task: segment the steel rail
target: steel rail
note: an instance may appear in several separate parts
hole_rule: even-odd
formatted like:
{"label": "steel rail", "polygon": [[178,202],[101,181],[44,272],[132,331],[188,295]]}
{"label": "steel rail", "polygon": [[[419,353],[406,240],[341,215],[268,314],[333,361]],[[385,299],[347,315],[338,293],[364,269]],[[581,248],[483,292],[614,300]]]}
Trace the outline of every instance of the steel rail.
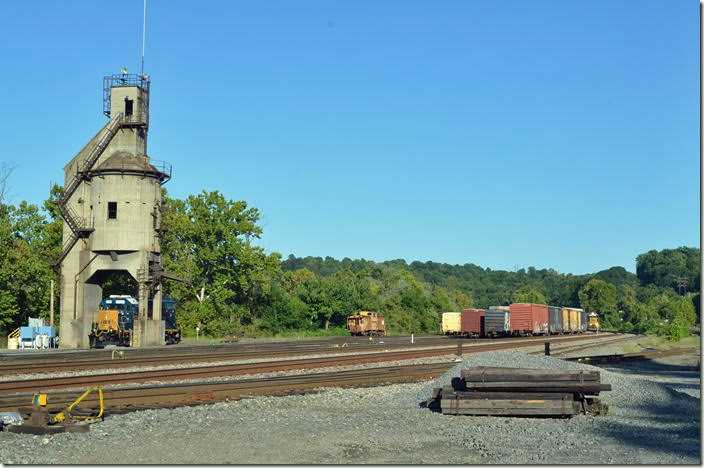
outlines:
{"label": "steel rail", "polygon": [[[185,355],[210,354],[214,352],[234,353],[239,352],[260,352],[272,350],[314,349],[324,347],[331,347],[336,344],[341,345],[346,342],[350,345],[369,345],[369,339],[365,337],[350,336],[338,337],[328,338],[311,338],[303,340],[257,341],[238,341],[212,342],[208,344],[190,344],[182,343],[177,345],[133,348],[129,347],[120,347],[105,349],[54,349],[41,351],[37,350],[0,350],[0,366],[21,363],[34,363],[40,361],[44,363],[53,361],[60,362],[98,359],[102,357],[110,357],[113,350],[120,350],[141,358],[162,356],[166,354],[177,355]],[[395,344],[410,343],[412,337],[399,335],[375,338],[375,343]],[[450,337],[435,335],[420,335],[415,337],[415,342],[426,344],[431,343],[443,344],[447,342]]]}
{"label": "steel rail", "polygon": [[[30,379],[7,381],[0,382],[0,394],[4,395],[22,392],[39,392],[48,389],[71,388],[100,384],[104,385],[128,383],[210,378],[301,369],[363,364],[367,363],[427,358],[457,353],[457,347],[450,346],[421,349],[420,350],[388,351],[364,354],[285,360],[203,366],[194,367],[136,371],[117,373]],[[519,342],[508,342],[462,347],[462,354],[534,346],[535,342],[526,340]],[[571,341],[575,338],[554,339],[554,342]]]}
{"label": "steel rail", "polygon": [[[239,399],[244,397],[262,395],[280,395],[308,392],[327,387],[360,387],[414,382],[434,378],[441,375],[457,363],[441,363],[403,366],[394,366],[300,375],[236,380],[216,382],[198,382],[155,385],[124,388],[102,388],[106,414],[159,407],[171,407],[200,404]],[[76,399],[84,391],[47,391],[47,410],[52,411],[60,411]],[[0,411],[14,411],[26,406],[31,402],[32,392],[0,397]],[[97,399],[92,400],[90,396],[84,400],[84,412],[87,404],[91,410],[97,406]]]}
{"label": "steel rail", "polygon": [[[34,363],[47,364],[65,362],[89,362],[109,358],[114,350],[123,351],[131,357],[140,358],[171,356],[209,355],[215,353],[230,353],[257,352],[329,348],[346,343],[350,346],[370,346],[369,338],[349,335],[348,337],[318,338],[299,340],[286,340],[269,342],[247,341],[220,342],[207,345],[182,344],[163,347],[152,347],[136,348],[122,347],[107,349],[72,349],[32,350],[0,350],[0,367]],[[488,338],[467,338],[448,335],[416,335],[412,344],[410,336],[397,335],[397,336],[376,337],[374,345],[384,344],[388,346],[413,344],[422,345],[440,345],[462,341],[468,343],[476,343],[495,342],[499,340],[521,340],[526,338],[516,337]],[[591,336],[591,334],[565,336]]]}
{"label": "steel rail", "polygon": [[[4,354],[0,350],[0,375],[5,375],[20,371],[24,373],[43,372],[55,365],[57,370],[69,368],[74,365],[86,368],[93,364],[97,367],[103,367],[106,361],[110,361],[115,351],[123,351],[131,361],[138,360],[145,361],[152,360],[156,363],[170,361],[181,362],[185,359],[216,360],[221,357],[275,353],[304,354],[309,351],[313,353],[322,350],[333,350],[344,345],[350,348],[362,347],[372,349],[383,344],[388,348],[413,346],[410,342],[410,337],[385,337],[370,344],[369,340],[361,337],[336,337],[332,339],[317,340],[253,343],[234,342],[213,344],[208,346],[198,346],[183,345],[153,348],[117,348],[106,350],[55,350],[30,354],[33,351],[9,352]],[[429,345],[448,345],[448,338],[436,335],[416,337],[416,346]],[[346,348],[339,348],[343,353]]]}
{"label": "steel rail", "polygon": [[[30,363],[18,363],[0,364],[0,376],[15,375],[19,373],[25,374],[55,372],[78,370],[99,369],[108,367],[117,368],[207,362],[213,362],[229,360],[243,360],[294,356],[312,354],[346,354],[358,352],[377,352],[384,349],[407,348],[414,345],[406,344],[393,344],[389,345],[370,345],[339,347],[319,347],[311,349],[293,349],[258,351],[248,351],[234,350],[224,351],[218,350],[207,353],[190,353],[164,354],[152,356],[132,358],[129,352],[127,358],[113,358],[110,354],[101,358],[80,359],[68,361],[64,359],[54,362]],[[444,345],[449,348],[454,345]]]}
{"label": "steel rail", "polygon": [[[101,357],[89,356],[62,356],[53,361],[39,363],[22,361],[18,362],[0,362],[0,376],[10,376],[20,374],[47,373],[80,370],[150,366],[177,364],[289,357],[314,354],[350,354],[362,352],[376,352],[401,348],[432,346],[451,348],[461,344],[468,347],[485,346],[493,346],[499,344],[514,344],[518,347],[524,346],[528,343],[551,341],[559,342],[563,340],[576,341],[596,338],[591,335],[577,335],[566,337],[556,336],[526,338],[521,340],[509,339],[466,340],[454,339],[450,343],[445,339],[424,343],[411,344],[407,342],[397,343],[378,343],[374,344],[350,342],[334,343],[337,347],[332,347],[331,342],[324,343],[326,347],[319,346],[311,348],[306,346],[288,344],[285,348],[261,349],[256,344],[252,350],[242,350],[239,346],[226,349],[201,348],[194,352],[182,351],[174,355],[171,349],[163,349],[160,354],[151,354],[133,357],[134,351],[130,349],[126,359],[112,359],[111,353],[101,353]],[[341,346],[346,343],[346,347]]]}
{"label": "steel rail", "polygon": [[[627,336],[607,335],[596,343],[592,342],[583,343],[572,346],[562,346],[551,349],[551,356],[556,357],[564,356],[565,354],[601,346],[608,345],[625,341],[631,341],[637,337],[631,336]],[[529,354],[542,354],[544,350],[533,352]]]}

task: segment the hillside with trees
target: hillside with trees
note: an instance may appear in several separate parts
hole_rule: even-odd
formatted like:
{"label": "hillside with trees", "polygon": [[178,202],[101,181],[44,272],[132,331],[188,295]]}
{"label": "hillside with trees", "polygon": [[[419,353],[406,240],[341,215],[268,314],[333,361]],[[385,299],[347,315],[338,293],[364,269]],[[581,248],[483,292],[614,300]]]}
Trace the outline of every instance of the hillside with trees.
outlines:
{"label": "hillside with trees", "polygon": [[[606,328],[630,332],[667,334],[675,340],[687,334],[699,317],[700,248],[684,247],[646,252],[636,257],[636,275],[619,266],[587,275],[561,274],[552,269],[493,270],[470,263],[462,265],[400,260],[379,261],[289,256],[284,261],[277,252],[267,253],[255,243],[263,234],[258,210],[243,201],[228,200],[217,191],[191,195],[183,200],[171,198],[164,189],[162,253],[165,269],[176,276],[190,278],[193,284],[165,281],[165,295],[178,301],[177,316],[186,336],[195,334],[196,325],[207,335],[217,336],[244,331],[257,335],[272,335],[293,330],[313,333],[338,332],[345,327],[346,317],[360,310],[374,310],[385,316],[390,333],[438,333],[442,313],[470,307],[484,308],[516,302],[529,302],[576,307],[599,313]],[[17,206],[0,203],[0,333],[5,334],[26,323],[29,316],[48,316],[50,279],[60,279],[50,263],[60,252],[62,223],[54,202],[60,197],[62,187],[54,186],[42,208],[22,202]],[[137,294],[137,284],[129,275],[114,274],[104,286],[104,294]],[[59,288],[55,288],[55,299],[58,310]]]}

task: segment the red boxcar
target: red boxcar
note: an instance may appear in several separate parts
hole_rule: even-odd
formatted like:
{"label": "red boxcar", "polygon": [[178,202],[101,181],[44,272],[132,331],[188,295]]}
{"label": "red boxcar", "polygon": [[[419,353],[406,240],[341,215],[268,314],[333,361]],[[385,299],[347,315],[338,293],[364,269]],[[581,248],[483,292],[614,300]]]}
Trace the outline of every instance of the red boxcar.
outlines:
{"label": "red boxcar", "polygon": [[548,314],[548,305],[522,303],[510,304],[509,308],[510,316],[510,330],[512,334],[547,334],[549,321]]}
{"label": "red boxcar", "polygon": [[479,309],[465,309],[460,312],[461,316],[460,321],[461,334],[472,336],[481,336],[484,332],[484,322],[485,310]]}

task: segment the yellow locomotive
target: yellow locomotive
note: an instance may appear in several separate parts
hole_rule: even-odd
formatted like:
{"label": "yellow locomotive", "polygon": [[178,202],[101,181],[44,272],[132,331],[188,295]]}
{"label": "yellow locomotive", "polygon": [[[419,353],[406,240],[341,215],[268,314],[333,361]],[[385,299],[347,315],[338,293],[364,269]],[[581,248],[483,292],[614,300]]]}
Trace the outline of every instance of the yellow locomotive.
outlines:
{"label": "yellow locomotive", "polygon": [[601,327],[598,314],[595,312],[590,312],[588,318],[589,316],[588,323],[588,330],[593,331],[599,331]]}

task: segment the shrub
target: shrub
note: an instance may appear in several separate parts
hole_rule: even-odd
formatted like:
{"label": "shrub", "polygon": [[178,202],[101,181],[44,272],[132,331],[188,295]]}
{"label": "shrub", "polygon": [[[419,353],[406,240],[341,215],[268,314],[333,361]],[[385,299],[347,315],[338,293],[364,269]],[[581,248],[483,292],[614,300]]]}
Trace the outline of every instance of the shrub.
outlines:
{"label": "shrub", "polygon": [[679,341],[690,334],[688,325],[684,321],[679,319],[676,319],[670,324],[668,332],[668,337],[670,341]]}

